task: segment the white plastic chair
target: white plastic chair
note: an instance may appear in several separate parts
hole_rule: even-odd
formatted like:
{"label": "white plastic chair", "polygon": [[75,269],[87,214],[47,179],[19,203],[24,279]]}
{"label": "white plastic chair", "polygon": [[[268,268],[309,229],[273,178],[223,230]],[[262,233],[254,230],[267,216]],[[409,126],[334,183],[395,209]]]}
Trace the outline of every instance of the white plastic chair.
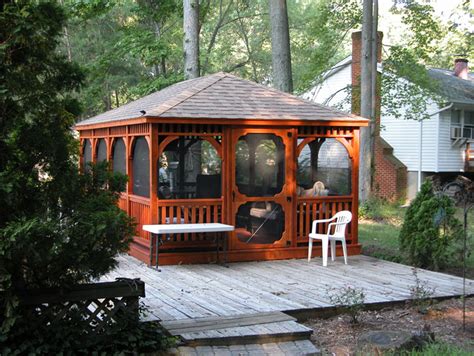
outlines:
{"label": "white plastic chair", "polygon": [[[312,224],[312,230],[309,236],[308,263],[311,259],[313,240],[318,239],[322,241],[323,266],[327,266],[328,244],[329,240],[331,243],[331,258],[334,262],[336,253],[336,241],[341,241],[344,255],[344,263],[347,264],[347,251],[345,235],[346,227],[352,220],[352,213],[349,211],[340,211],[331,218],[330,219],[314,220]],[[329,222],[327,232],[326,234],[317,234],[317,224],[326,223]],[[330,233],[332,229],[334,232]]]}

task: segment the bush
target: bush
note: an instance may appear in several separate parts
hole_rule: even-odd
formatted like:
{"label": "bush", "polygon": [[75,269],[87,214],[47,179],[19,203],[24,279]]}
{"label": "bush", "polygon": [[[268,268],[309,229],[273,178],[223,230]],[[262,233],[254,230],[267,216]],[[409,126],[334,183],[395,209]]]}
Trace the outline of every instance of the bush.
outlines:
{"label": "bush", "polygon": [[329,297],[330,302],[335,305],[341,307],[345,308],[349,314],[351,318],[351,323],[356,324],[359,322],[358,318],[360,314],[364,307],[365,299],[365,294],[363,289],[350,286],[346,286],[339,289],[333,289],[328,291]]}
{"label": "bush", "polygon": [[451,199],[440,194],[438,195],[434,193],[432,183],[428,179],[421,187],[421,189],[406,212],[405,219],[399,237],[401,250],[407,254],[409,263],[418,267],[433,269],[439,269],[445,266],[449,261],[451,254],[449,250],[458,238],[462,236],[462,227],[460,222],[455,216],[455,207]]}
{"label": "bush", "polygon": [[108,325],[104,328],[93,332],[84,329],[84,323],[80,320],[81,316],[70,311],[68,320],[60,320],[48,325],[36,325],[34,320],[25,318],[17,322],[14,329],[8,335],[0,335],[0,354],[5,355],[16,355],[20,354],[39,355],[78,354],[134,354],[151,353],[171,347],[174,343],[174,339],[166,337],[162,328],[157,322],[138,322],[134,316],[122,317],[119,322]]}

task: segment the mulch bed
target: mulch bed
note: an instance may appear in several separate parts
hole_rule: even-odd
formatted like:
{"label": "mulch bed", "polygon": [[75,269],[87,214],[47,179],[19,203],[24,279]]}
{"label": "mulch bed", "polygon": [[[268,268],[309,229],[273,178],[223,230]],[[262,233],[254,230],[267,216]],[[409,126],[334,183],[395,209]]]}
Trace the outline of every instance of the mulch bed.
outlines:
{"label": "mulch bed", "polygon": [[399,307],[387,308],[376,311],[363,311],[359,317],[360,323],[351,325],[349,315],[340,315],[325,319],[312,319],[303,323],[314,330],[312,337],[312,342],[326,353],[338,355],[355,355],[357,341],[360,335],[366,332],[376,330],[401,330],[409,332],[419,332],[427,329],[434,333],[436,341],[444,342],[461,347],[469,352],[474,352],[474,298],[467,298],[466,303],[466,332],[462,331],[462,301],[458,299],[452,299],[440,302],[430,306],[426,314],[421,314],[415,306],[408,304]]}

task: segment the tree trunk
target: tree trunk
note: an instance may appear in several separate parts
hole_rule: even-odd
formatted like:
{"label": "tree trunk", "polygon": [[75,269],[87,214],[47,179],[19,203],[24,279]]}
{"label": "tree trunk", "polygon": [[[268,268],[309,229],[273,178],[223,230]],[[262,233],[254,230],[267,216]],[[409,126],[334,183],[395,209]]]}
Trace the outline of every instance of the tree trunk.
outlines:
{"label": "tree trunk", "polygon": [[360,152],[359,190],[359,200],[366,201],[369,197],[371,189],[372,177],[372,135],[371,135],[373,123],[371,116],[372,114],[372,64],[371,60],[372,54],[371,46],[372,42],[372,28],[373,0],[363,0],[363,7],[362,41],[361,52],[361,85],[360,94],[361,98],[360,115],[365,118],[370,119],[369,127],[361,129]]}
{"label": "tree trunk", "polygon": [[286,0],[269,0],[272,43],[272,63],[274,87],[282,91],[290,93],[293,91],[292,73],[291,66],[291,57],[289,35],[288,16],[287,11]]}
{"label": "tree trunk", "polygon": [[199,75],[199,0],[183,0],[183,10],[184,14],[183,19],[184,39],[183,43],[184,55],[184,73],[185,79],[197,78]]}
{"label": "tree trunk", "polygon": [[[72,51],[70,41],[69,30],[68,32],[67,21],[63,29],[65,44],[67,53],[67,57],[69,62],[72,62]],[[61,7],[64,7],[64,1],[62,0],[60,0],[60,3]]]}

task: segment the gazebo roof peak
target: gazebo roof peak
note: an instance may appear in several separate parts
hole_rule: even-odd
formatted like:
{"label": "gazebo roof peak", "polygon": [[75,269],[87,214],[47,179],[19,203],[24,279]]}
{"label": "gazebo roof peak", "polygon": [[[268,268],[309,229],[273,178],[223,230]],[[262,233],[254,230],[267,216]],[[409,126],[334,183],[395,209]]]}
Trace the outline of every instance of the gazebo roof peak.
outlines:
{"label": "gazebo roof peak", "polygon": [[353,121],[356,125],[367,120],[360,117],[317,104],[287,93],[252,82],[224,72],[220,72],[210,75],[180,82],[114,109],[79,122],[76,127],[109,123],[119,121],[148,118],[191,119],[214,119],[284,120],[339,121]]}

